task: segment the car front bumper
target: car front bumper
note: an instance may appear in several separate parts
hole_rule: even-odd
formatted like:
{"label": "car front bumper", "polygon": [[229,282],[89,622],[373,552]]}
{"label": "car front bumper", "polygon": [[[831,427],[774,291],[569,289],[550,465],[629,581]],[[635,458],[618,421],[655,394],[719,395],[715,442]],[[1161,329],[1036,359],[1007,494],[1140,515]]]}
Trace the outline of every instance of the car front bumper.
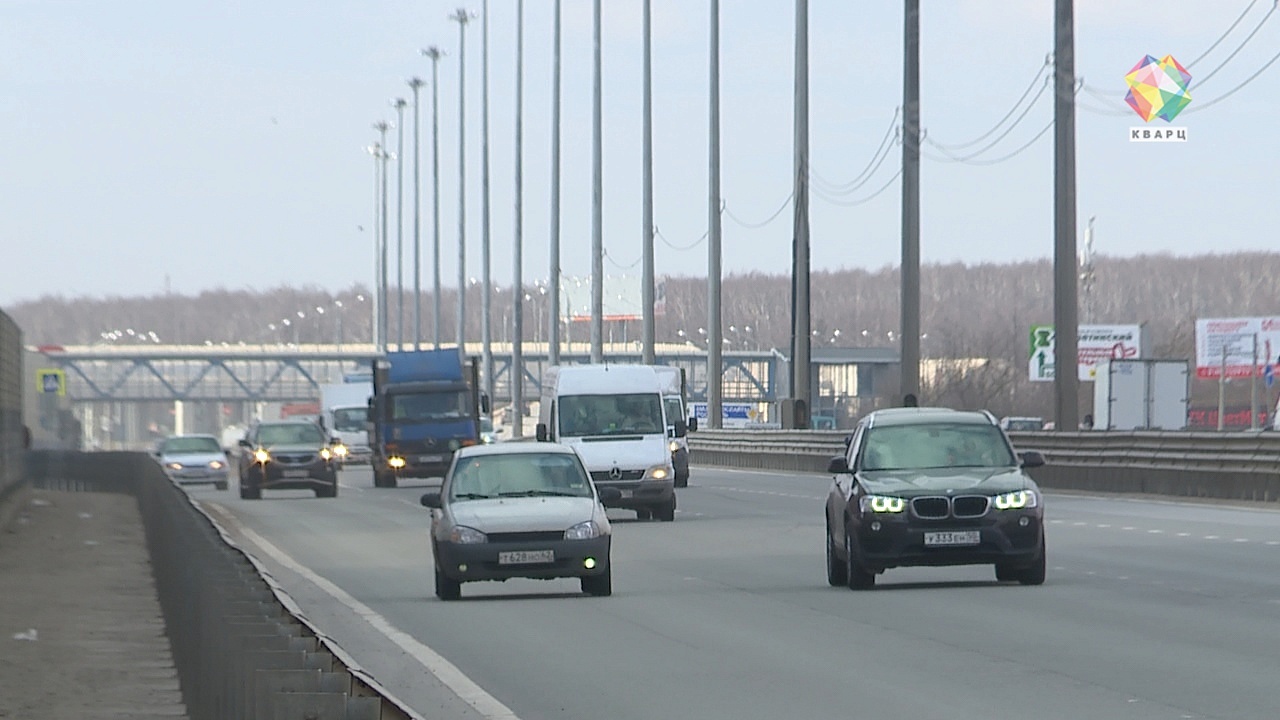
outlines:
{"label": "car front bumper", "polygon": [[227,483],[229,479],[229,473],[227,469],[193,468],[185,468],[180,470],[165,469],[167,476],[174,482],[180,485],[186,485]]}
{"label": "car front bumper", "polygon": [[642,509],[665,505],[671,501],[674,495],[674,478],[667,478],[663,480],[612,481],[592,481],[597,488],[615,488],[622,493],[621,499],[603,503],[608,508],[631,509]]}
{"label": "car front bumper", "polygon": [[330,463],[320,464],[303,467],[294,466],[284,467],[274,463],[268,463],[264,466],[255,462],[241,479],[241,484],[264,489],[314,489],[320,487],[330,487],[337,483],[336,466]]}
{"label": "car front bumper", "polygon": [[[610,535],[586,540],[567,540],[462,544],[438,541],[434,543],[434,557],[437,569],[453,580],[462,581],[505,580],[511,578],[551,579],[595,576],[605,573],[610,564]],[[547,563],[501,564],[499,560],[501,553],[549,550],[553,553],[554,561]],[[585,565],[587,558],[595,559],[594,567],[589,569]]]}
{"label": "car front bumper", "polygon": [[[942,566],[980,564],[1028,565],[1034,561],[1042,550],[1043,536],[1043,514],[1032,511],[1006,511],[968,522],[929,522],[910,518],[893,519],[874,514],[863,515],[854,532],[857,542],[856,553],[864,566],[874,569],[909,566]],[[926,545],[926,533],[978,532],[978,544],[931,546]]]}

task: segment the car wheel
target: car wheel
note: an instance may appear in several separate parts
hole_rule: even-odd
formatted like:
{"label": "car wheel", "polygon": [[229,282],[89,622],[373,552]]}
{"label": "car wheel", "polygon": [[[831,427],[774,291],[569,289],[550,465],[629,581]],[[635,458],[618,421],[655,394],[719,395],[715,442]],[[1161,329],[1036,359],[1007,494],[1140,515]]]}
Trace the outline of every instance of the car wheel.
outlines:
{"label": "car wheel", "polygon": [[261,487],[254,485],[247,485],[242,483],[240,487],[240,495],[241,499],[252,500],[256,500],[261,499]]}
{"label": "car wheel", "polygon": [[648,508],[638,508],[635,510],[638,520],[647,520],[651,518],[652,514]]}
{"label": "car wheel", "polygon": [[654,507],[652,511],[655,518],[663,522],[671,522],[675,520],[676,503],[676,499],[673,494],[669,501],[665,504]]}
{"label": "car wheel", "polygon": [[997,582],[1010,582],[1018,580],[1019,574],[1018,569],[1007,564],[1000,563],[995,565],[995,574]]}
{"label": "car wheel", "polygon": [[1041,585],[1045,582],[1046,576],[1046,556],[1043,531],[1040,540],[1040,550],[1035,561],[1029,566],[1021,570],[1016,577],[1017,581],[1023,585]]}
{"label": "car wheel", "polygon": [[606,568],[603,574],[592,576],[585,576],[581,578],[581,588],[584,593],[594,596],[601,597],[610,596],[612,592],[611,577],[612,561],[606,563]]}
{"label": "car wheel", "polygon": [[336,498],[338,493],[338,486],[336,480],[327,487],[316,488],[315,493],[317,498]]}
{"label": "car wheel", "polygon": [[461,594],[461,582],[449,578],[438,569],[435,572],[435,593],[438,598],[443,601],[450,601],[459,599]]}
{"label": "car wheel", "polygon": [[875,573],[866,570],[858,560],[853,548],[853,541],[846,530],[845,539],[845,569],[847,585],[851,590],[858,590],[869,589],[874,586],[876,578]]}
{"label": "car wheel", "polygon": [[836,554],[835,547],[828,519],[826,534],[826,545],[827,577],[829,585],[836,587],[846,586],[848,582],[847,568],[844,563]]}

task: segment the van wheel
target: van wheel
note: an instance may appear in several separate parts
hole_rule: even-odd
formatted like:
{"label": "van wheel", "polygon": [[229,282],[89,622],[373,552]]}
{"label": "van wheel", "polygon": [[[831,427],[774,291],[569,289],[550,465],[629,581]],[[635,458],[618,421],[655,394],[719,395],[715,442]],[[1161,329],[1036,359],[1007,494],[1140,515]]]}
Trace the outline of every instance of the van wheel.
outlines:
{"label": "van wheel", "polygon": [[653,514],[656,519],[663,522],[669,522],[674,521],[675,517],[676,503],[676,497],[673,495],[668,503],[653,508]]}

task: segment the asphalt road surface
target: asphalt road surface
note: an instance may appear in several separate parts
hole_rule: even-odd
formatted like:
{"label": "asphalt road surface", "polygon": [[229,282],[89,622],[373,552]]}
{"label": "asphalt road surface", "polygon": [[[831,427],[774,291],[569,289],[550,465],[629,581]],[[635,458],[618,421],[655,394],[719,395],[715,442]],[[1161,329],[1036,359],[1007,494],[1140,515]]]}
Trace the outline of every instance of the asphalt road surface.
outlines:
{"label": "asphalt road surface", "polygon": [[313,620],[398,697],[427,717],[767,719],[864,716],[948,720],[1009,718],[1072,719],[1280,718],[1280,512],[1272,509],[1071,495],[1047,497],[1048,581],[1041,588],[996,583],[991,566],[889,570],[865,593],[827,586],[824,573],[822,508],[830,477],[696,468],[673,523],[637,522],[633,513],[614,511],[614,596],[606,598],[583,596],[574,580],[466,584],[461,602],[442,603],[433,597],[427,511],[417,504],[424,486],[374,489],[367,468],[344,471],[337,500],[317,500],[302,492],[266,492],[262,501],[243,501],[232,491],[192,490],[243,545],[259,557]]}

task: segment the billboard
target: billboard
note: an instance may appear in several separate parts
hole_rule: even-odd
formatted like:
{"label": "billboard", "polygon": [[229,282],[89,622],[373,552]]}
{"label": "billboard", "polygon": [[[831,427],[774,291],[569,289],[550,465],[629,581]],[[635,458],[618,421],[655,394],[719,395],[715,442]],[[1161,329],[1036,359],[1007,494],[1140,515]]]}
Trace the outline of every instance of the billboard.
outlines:
{"label": "billboard", "polygon": [[[1202,379],[1215,379],[1220,377],[1225,363],[1227,377],[1248,377],[1270,363],[1280,364],[1280,316],[1263,317],[1223,318],[1196,319],[1196,376]],[[1255,365],[1255,338],[1257,344]]]}
{"label": "billboard", "polygon": [[[1078,357],[1077,372],[1079,381],[1094,381],[1099,363],[1111,359],[1134,359],[1142,357],[1142,325],[1078,325]],[[1029,376],[1031,381],[1052,381],[1055,376],[1055,333],[1053,324],[1033,325],[1030,330]]]}

